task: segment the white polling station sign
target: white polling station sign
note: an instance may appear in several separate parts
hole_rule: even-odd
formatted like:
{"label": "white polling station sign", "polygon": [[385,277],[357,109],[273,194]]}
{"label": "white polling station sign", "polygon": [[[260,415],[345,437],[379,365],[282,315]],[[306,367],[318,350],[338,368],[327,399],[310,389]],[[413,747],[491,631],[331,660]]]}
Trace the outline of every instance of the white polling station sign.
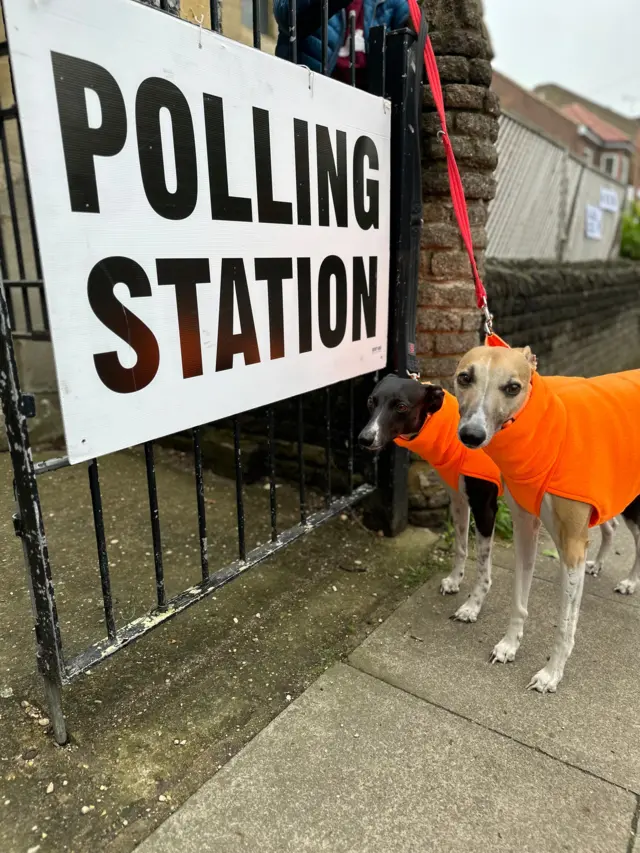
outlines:
{"label": "white polling station sign", "polygon": [[2,0],[33,197],[68,454],[77,462],[378,369],[385,366],[388,304],[390,111],[389,103],[129,0]]}

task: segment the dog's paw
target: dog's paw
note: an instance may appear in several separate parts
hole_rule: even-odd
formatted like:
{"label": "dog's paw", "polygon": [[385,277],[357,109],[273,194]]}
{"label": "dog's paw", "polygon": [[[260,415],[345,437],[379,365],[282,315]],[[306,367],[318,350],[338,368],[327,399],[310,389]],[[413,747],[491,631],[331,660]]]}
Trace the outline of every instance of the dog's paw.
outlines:
{"label": "dog's paw", "polygon": [[494,648],[490,657],[490,662],[493,663],[497,662],[506,663],[514,661],[519,647],[519,641],[513,639],[505,636]]}
{"label": "dog's paw", "polygon": [[591,560],[586,562],[586,573],[596,577],[598,576],[602,568],[602,565],[595,561]]}
{"label": "dog's paw", "polygon": [[450,575],[443,578],[440,585],[440,591],[442,595],[459,593],[461,578],[454,578]]}
{"label": "dog's paw", "polygon": [[615,588],[615,591],[621,594],[626,595],[630,595],[634,593],[637,585],[637,581],[632,580],[628,579],[624,579],[619,582]]}
{"label": "dog's paw", "polygon": [[558,685],[562,677],[562,673],[558,672],[555,668],[551,668],[547,665],[533,676],[527,687],[528,690],[535,690],[541,693],[555,693]]}
{"label": "dog's paw", "polygon": [[451,618],[455,620],[467,623],[473,623],[477,621],[480,609],[480,604],[477,602],[468,601],[461,605]]}

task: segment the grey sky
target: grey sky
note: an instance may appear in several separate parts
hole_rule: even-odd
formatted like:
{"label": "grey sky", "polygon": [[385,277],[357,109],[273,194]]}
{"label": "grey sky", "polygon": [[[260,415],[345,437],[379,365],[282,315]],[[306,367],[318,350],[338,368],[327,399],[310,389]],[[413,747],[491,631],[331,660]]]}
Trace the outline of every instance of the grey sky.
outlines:
{"label": "grey sky", "polygon": [[495,68],[529,89],[538,84],[554,82],[624,114],[640,116],[640,0],[484,0],[485,16],[493,42]]}

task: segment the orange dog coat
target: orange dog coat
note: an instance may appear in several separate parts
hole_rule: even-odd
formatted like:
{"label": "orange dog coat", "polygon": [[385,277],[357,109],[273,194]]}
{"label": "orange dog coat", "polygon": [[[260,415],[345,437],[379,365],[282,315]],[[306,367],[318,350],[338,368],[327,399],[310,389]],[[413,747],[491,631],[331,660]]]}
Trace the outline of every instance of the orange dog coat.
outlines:
{"label": "orange dog coat", "polygon": [[440,410],[429,416],[416,437],[410,440],[396,437],[395,443],[416,453],[433,467],[444,481],[455,491],[459,491],[460,475],[468,476],[494,483],[502,493],[502,481],[499,469],[483,450],[468,449],[459,441],[458,434],[459,415],[458,402],[454,396],[445,391],[443,404]]}
{"label": "orange dog coat", "polygon": [[514,420],[493,437],[485,451],[498,466],[513,498],[528,512],[539,515],[541,501],[545,492],[589,504],[593,507],[590,526],[595,526],[611,519],[623,511],[640,493],[640,369],[592,378],[543,377],[533,373],[530,398]]}

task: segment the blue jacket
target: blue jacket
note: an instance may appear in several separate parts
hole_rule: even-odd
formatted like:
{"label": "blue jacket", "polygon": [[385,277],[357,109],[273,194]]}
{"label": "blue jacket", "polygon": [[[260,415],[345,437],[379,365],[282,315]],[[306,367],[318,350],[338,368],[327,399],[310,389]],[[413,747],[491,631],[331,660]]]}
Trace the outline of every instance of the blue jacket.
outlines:
{"label": "blue jacket", "polygon": [[[321,0],[296,0],[297,4],[296,10],[298,42],[297,63],[308,67],[315,72],[321,72],[322,45],[321,40]],[[409,16],[407,0],[364,0],[364,36],[367,47],[369,42],[369,31],[372,26],[385,25],[389,31],[406,26]],[[351,0],[329,0],[328,43],[328,73],[332,74],[336,66],[339,51],[344,43],[347,26],[346,8]],[[279,27],[279,34],[276,49],[276,56],[289,60],[289,0],[273,0],[274,15]]]}

